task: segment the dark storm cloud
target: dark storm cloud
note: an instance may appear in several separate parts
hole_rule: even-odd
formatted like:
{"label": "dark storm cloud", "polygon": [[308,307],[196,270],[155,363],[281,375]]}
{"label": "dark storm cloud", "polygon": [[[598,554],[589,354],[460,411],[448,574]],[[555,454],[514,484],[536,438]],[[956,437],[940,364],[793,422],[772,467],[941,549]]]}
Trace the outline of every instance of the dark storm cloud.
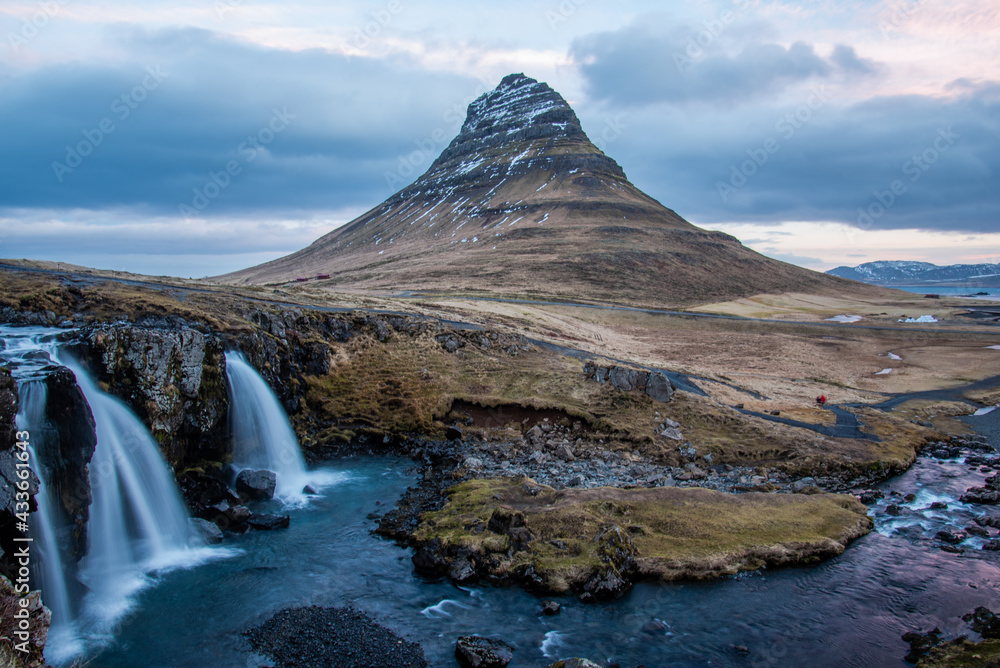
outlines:
{"label": "dark storm cloud", "polygon": [[693,117],[667,105],[629,109],[629,128],[612,150],[639,186],[695,222],[839,221],[874,229],[916,228],[973,232],[996,232],[1000,223],[1000,84],[959,82],[950,87],[955,97],[887,96],[847,107],[815,87],[801,89],[800,101],[774,106],[763,104],[738,112]]}
{"label": "dark storm cloud", "polygon": [[850,46],[837,46],[830,58],[821,57],[809,43],[797,42],[788,47],[756,41],[757,31],[740,25],[738,14],[725,13],[699,27],[668,25],[656,17],[650,17],[618,30],[585,36],[574,42],[570,53],[580,68],[592,98],[622,105],[647,104],[661,102],[676,104],[704,102],[726,106],[763,97],[805,80],[829,78],[835,74],[864,75],[874,72],[874,63],[859,58]]}
{"label": "dark storm cloud", "polygon": [[441,127],[451,139],[459,123],[448,110],[478,93],[472,80],[413,69],[404,63],[368,58],[349,58],[316,50],[293,52],[222,40],[210,32],[192,29],[152,32],[118,28],[108,36],[129,61],[119,65],[57,65],[0,81],[0,125],[5,128],[0,165],[0,208],[101,208],[130,207],[157,214],[177,212],[179,204],[192,201],[194,191],[225,171],[228,163],[235,160],[239,171],[201,213],[211,215],[238,211],[331,209],[379,203],[389,192],[384,173],[397,170],[400,155],[416,151],[416,143]]}

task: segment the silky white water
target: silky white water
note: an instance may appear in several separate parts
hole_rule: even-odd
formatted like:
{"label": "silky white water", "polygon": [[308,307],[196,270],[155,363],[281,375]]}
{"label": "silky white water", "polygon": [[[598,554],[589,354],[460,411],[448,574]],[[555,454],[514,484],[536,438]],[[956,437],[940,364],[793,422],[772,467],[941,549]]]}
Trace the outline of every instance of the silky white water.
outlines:
{"label": "silky white water", "polygon": [[114,627],[135,604],[135,594],[155,581],[154,576],[172,569],[195,566],[210,559],[231,556],[236,551],[205,547],[191,531],[186,510],[170,470],[144,424],[124,403],[100,390],[86,371],[73,361],[59,358],[56,331],[38,328],[0,328],[5,345],[0,357],[14,364],[13,374],[19,385],[19,427],[30,431],[35,449],[45,449],[47,389],[43,381],[48,365],[66,366],[73,372],[95,420],[97,444],[88,468],[92,498],[87,526],[87,555],[80,561],[77,576],[87,590],[82,601],[74,599],[70,579],[77,570],[64,563],[59,533],[66,523],[50,493],[48,475],[32,451],[33,467],[41,482],[36,499],[39,509],[31,516],[31,535],[38,548],[38,577],[44,603],[53,612],[53,622],[45,652],[48,662],[62,665],[85,651],[87,643],[107,641]]}
{"label": "silky white water", "polygon": [[37,454],[38,447],[44,447],[45,421],[45,409],[47,398],[47,387],[42,380],[24,380],[18,385],[19,407],[16,422],[19,430],[27,431],[30,435],[28,450],[31,462],[40,483],[35,497],[38,509],[29,516],[29,530],[38,558],[33,561],[33,575],[37,584],[44,593],[44,603],[52,613],[46,657],[52,663],[61,663],[80,653],[83,649],[76,623],[66,579],[66,572],[58,532],[66,523],[58,509],[58,501],[48,484]]}
{"label": "silky white water", "polygon": [[317,490],[330,482],[328,472],[307,470],[298,440],[278,399],[266,382],[240,353],[231,351],[225,354],[226,368],[230,391],[230,420],[233,440],[234,462],[239,469],[264,469],[276,473],[276,495],[288,504],[298,504],[306,500],[302,490],[307,484]]}

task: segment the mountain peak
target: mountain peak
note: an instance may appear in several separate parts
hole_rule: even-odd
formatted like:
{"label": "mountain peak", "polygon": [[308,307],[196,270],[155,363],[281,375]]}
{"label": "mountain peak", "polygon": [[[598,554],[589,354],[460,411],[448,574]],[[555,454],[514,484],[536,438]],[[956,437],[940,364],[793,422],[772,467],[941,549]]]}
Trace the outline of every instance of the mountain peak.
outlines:
{"label": "mountain peak", "polygon": [[512,293],[614,303],[674,305],[720,301],[756,294],[820,288],[835,280],[758,256],[727,235],[698,229],[630,183],[621,167],[588,139],[577,116],[565,99],[548,85],[521,74],[512,74],[470,104],[461,131],[421,177],[366,213],[294,254],[226,277],[235,282],[276,283],[300,277],[333,275],[338,284],[367,289],[410,289]]}
{"label": "mountain peak", "polygon": [[[496,88],[482,95],[469,105],[466,119],[459,134],[442,153],[428,171],[429,175],[441,169],[477,163],[486,156],[512,158],[516,155],[532,157],[540,152],[533,151],[526,155],[521,152],[504,156],[505,151],[529,142],[536,147],[555,142],[590,143],[576,114],[564,98],[547,84],[518,73],[506,76]],[[591,145],[592,153],[601,153]],[[615,165],[615,171],[622,171]]]}

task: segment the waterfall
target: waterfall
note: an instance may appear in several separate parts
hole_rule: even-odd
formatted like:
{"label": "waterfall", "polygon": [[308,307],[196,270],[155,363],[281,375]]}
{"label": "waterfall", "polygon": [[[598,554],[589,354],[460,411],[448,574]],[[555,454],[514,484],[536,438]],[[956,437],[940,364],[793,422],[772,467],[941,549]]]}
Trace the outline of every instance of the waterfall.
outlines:
{"label": "waterfall", "polygon": [[52,614],[46,657],[50,662],[61,663],[79,654],[84,649],[78,632],[66,578],[67,569],[58,537],[59,529],[67,524],[58,509],[58,502],[48,484],[46,475],[40,469],[36,446],[44,448],[46,427],[44,418],[48,389],[42,380],[25,380],[18,384],[19,409],[16,419],[18,429],[31,433],[31,443],[28,450],[39,480],[38,492],[35,497],[38,510],[29,516],[30,532],[39,558],[32,562],[34,583],[44,594],[44,602]]}
{"label": "waterfall", "polygon": [[145,573],[181,565],[188,560],[187,549],[192,540],[186,511],[173,477],[156,444],[143,424],[121,401],[101,391],[83,369],[72,362],[65,366],[72,370],[94,416],[97,434],[97,447],[88,470],[93,499],[90,512],[87,554],[81,563],[81,580],[91,589],[85,600],[87,612],[98,628],[108,630],[131,605],[131,595],[149,583]]}
{"label": "waterfall", "polygon": [[284,498],[301,494],[303,488],[308,482],[305,464],[298,441],[284,411],[277,398],[265,381],[239,352],[227,352],[225,358],[230,390],[230,419],[233,438],[234,462],[239,468],[266,469],[274,472],[277,476],[277,494]]}
{"label": "waterfall", "polygon": [[64,522],[39,459],[31,452],[35,472],[41,481],[36,499],[39,509],[31,516],[31,532],[39,553],[36,583],[41,586],[44,603],[53,612],[53,623],[45,653],[48,662],[62,664],[85,652],[83,638],[91,642],[107,641],[115,624],[134,606],[134,594],[155,582],[150,576],[234,555],[235,551],[205,547],[191,532],[185,507],[170,470],[146,427],[124,403],[100,390],[86,371],[73,361],[60,359],[57,341],[58,329],[0,327],[0,359],[12,363],[20,398],[18,426],[30,432],[33,448],[44,451],[46,432],[52,428],[45,421],[47,394],[45,369],[54,363],[71,369],[95,419],[97,446],[88,468],[92,499],[87,530],[87,554],[79,563],[78,578],[88,590],[81,601],[74,599],[73,565],[64,562],[59,535]]}

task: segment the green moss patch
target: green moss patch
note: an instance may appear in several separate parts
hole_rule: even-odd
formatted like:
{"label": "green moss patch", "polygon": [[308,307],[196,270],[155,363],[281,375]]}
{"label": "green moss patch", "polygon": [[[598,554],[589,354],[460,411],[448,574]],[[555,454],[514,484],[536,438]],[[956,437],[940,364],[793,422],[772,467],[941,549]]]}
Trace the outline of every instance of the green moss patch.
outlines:
{"label": "green moss patch", "polygon": [[[711,578],[769,566],[808,562],[841,554],[850,541],[868,532],[871,525],[864,506],[853,497],[826,494],[813,496],[760,494],[733,495],[697,488],[555,490],[526,478],[466,481],[447,490],[448,501],[442,510],[425,514],[414,536],[422,544],[438,539],[448,553],[464,547],[486,556],[495,566],[493,571],[512,573],[530,565],[549,590],[559,592],[575,590],[601,566],[600,542],[594,540],[609,527],[619,527],[628,535],[635,548],[639,576],[663,580]],[[512,552],[508,538],[486,528],[494,512],[502,506],[524,514],[524,523],[532,537],[527,550]]]}

